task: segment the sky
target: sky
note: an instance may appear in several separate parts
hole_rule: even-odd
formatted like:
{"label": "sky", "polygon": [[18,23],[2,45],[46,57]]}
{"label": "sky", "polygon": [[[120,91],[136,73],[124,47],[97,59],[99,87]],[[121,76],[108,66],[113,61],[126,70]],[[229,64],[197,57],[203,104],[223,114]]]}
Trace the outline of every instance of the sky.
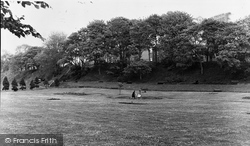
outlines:
{"label": "sky", "polygon": [[[154,14],[162,15],[170,11],[180,11],[188,13],[194,18],[200,17],[205,18],[209,18],[219,14],[231,12],[230,20],[233,21],[243,18],[250,14],[249,7],[250,9],[250,0],[47,0],[46,2],[53,8],[41,9],[37,9],[33,7],[28,7],[24,8],[20,5],[16,4],[16,1],[10,1],[11,9],[14,15],[19,17],[23,15],[25,16],[24,24],[29,24],[39,32],[44,38],[48,38],[53,32],[62,32],[69,36],[71,33],[76,32],[82,28],[87,26],[92,20],[101,20],[108,21],[113,18],[121,16],[130,19],[142,19]],[[44,43],[41,39],[30,36],[26,36],[25,38],[19,38],[7,30],[1,29],[1,54],[8,53],[14,54],[17,47],[24,44],[32,46],[43,46]]]}

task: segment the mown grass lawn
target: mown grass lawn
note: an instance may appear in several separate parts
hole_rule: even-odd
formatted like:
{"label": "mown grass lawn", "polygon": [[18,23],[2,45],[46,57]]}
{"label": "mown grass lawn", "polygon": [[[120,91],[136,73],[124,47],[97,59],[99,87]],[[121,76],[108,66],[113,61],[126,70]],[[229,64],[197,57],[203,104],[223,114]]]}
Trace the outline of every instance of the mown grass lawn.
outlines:
{"label": "mown grass lawn", "polygon": [[[62,133],[64,136],[64,146],[89,145],[132,145],[136,146],[141,145],[194,145],[217,146],[240,145],[245,146],[250,145],[250,99],[242,97],[249,97],[250,93],[232,93],[222,92],[218,93],[212,92],[169,92],[149,91],[141,95],[153,98],[133,100],[119,97],[128,97],[132,94],[132,90],[123,90],[122,95],[118,95],[119,91],[110,89],[80,88],[53,88],[51,89],[19,91],[18,92],[6,91],[1,91],[0,126],[0,134],[39,134]],[[155,99],[153,97],[161,97]]]}

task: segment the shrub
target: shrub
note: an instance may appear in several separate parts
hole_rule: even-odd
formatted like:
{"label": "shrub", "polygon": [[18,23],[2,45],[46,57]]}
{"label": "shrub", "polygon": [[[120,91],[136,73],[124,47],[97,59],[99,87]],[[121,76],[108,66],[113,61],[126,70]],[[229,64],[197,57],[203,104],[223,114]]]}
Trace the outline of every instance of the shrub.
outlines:
{"label": "shrub", "polygon": [[20,84],[21,87],[19,88],[22,90],[26,89],[26,84],[24,80],[24,78],[22,78],[19,84]]}
{"label": "shrub", "polygon": [[120,64],[112,64],[108,69],[106,72],[108,75],[113,75],[111,76],[117,77],[121,76],[122,68],[118,65]]}
{"label": "shrub", "polygon": [[19,89],[17,87],[18,85],[15,78],[14,78],[11,84],[12,84],[12,89],[13,91],[17,91]]}
{"label": "shrub", "polygon": [[143,75],[150,73],[152,70],[152,69],[148,63],[148,62],[141,60],[139,61],[137,61],[133,62],[125,68],[123,72],[124,72],[125,76],[139,76],[140,80],[141,80]]}
{"label": "shrub", "polygon": [[31,91],[34,87],[35,89],[35,85],[33,80],[31,80],[30,85],[30,86]]}
{"label": "shrub", "polygon": [[40,82],[38,77],[36,77],[34,83],[36,88],[39,88],[39,84]]}
{"label": "shrub", "polygon": [[47,87],[48,89],[49,83],[47,79],[44,79],[43,83],[46,89]]}
{"label": "shrub", "polygon": [[9,87],[10,85],[8,80],[6,76],[3,81],[3,90],[9,90]]}

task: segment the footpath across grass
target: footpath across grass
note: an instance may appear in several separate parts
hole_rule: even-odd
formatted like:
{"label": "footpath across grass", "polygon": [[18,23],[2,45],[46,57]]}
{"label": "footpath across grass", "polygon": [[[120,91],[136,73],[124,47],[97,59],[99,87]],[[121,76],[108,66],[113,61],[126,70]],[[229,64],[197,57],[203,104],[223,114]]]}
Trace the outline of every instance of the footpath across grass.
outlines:
{"label": "footpath across grass", "polygon": [[[122,89],[135,90],[139,90],[139,89],[151,91],[183,91],[202,92],[235,92],[250,93],[250,84],[245,84],[229,85],[231,84],[225,85],[226,84],[221,85],[217,84],[167,84],[147,83],[133,83],[129,84],[127,83],[123,83],[123,85]],[[88,82],[65,82],[61,83],[61,87],[74,88],[99,88],[114,89],[119,89],[118,82],[104,82],[94,81],[90,81]]]}

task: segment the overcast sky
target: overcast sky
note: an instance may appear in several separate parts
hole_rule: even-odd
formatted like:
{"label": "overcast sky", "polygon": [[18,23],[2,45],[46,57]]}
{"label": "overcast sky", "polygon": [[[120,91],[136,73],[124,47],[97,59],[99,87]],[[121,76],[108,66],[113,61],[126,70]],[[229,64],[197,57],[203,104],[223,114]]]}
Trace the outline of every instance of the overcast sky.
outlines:
{"label": "overcast sky", "polygon": [[[45,39],[53,32],[63,32],[68,35],[79,30],[83,27],[86,27],[92,20],[102,20],[107,21],[113,18],[121,16],[131,19],[145,18],[153,14],[161,15],[170,11],[181,11],[186,12],[194,18],[200,17],[207,18],[212,17],[219,14],[231,12],[230,20],[234,21],[244,17],[250,14],[249,7],[250,9],[250,0],[90,0],[51,0],[46,2],[53,8],[45,9],[37,9],[33,7],[28,7],[24,8],[14,2],[10,2],[11,6],[11,9],[16,16],[25,16],[25,21],[22,22],[32,25]],[[40,39],[29,36],[25,38],[19,38],[9,32],[9,31],[1,29],[1,52],[15,53],[16,47],[25,44],[33,46],[42,46],[43,42]]]}

